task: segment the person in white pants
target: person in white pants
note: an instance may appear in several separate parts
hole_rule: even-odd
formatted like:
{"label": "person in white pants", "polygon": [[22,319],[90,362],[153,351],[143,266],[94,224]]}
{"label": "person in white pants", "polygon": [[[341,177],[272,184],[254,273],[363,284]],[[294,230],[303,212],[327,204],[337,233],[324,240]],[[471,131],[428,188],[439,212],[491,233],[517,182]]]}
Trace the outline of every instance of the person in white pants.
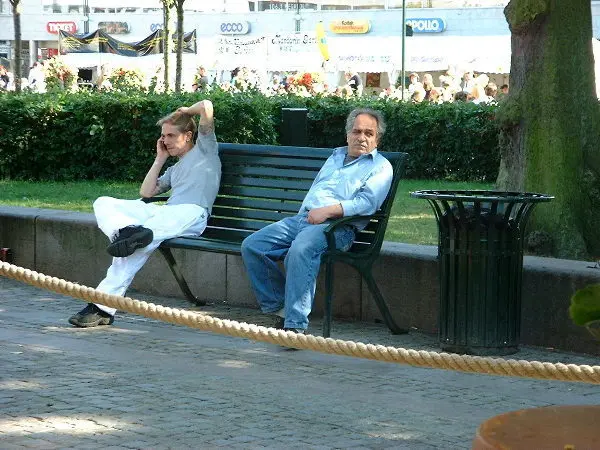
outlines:
{"label": "person in white pants", "polygon": [[[156,144],[156,156],[140,188],[140,196],[147,198],[171,191],[166,205],[148,204],[140,200],[125,200],[108,197],[100,197],[94,203],[94,211],[99,228],[112,241],[106,249],[113,259],[105,277],[96,289],[107,294],[124,295],[135,275],[163,240],[179,236],[200,235],[204,230],[219,188],[221,173],[221,165],[214,128],[213,105],[209,100],[203,100],[189,107],[183,107],[156,122],[161,128],[161,135]],[[89,303],[85,308],[68,319],[71,324],[78,327],[90,327],[113,324],[116,310],[104,305]],[[162,169],[169,156],[179,158],[176,163],[159,176]],[[194,115],[201,116],[197,126]]]}

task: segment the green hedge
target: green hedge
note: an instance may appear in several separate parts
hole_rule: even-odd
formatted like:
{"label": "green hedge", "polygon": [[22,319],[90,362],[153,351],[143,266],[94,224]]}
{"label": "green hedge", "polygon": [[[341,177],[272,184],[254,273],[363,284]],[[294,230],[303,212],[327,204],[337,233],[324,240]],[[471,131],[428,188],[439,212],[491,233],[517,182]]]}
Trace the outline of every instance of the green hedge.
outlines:
{"label": "green hedge", "polygon": [[[188,105],[198,100],[198,94],[131,94],[82,92],[75,94],[0,94],[0,176],[13,179],[54,180],[100,179],[140,181],[155,155],[155,143],[160,131],[155,124],[158,119],[182,105]],[[387,118],[388,130],[380,145],[382,150],[405,151],[411,155],[406,175],[413,178],[471,181],[494,181],[498,168],[498,130],[494,120],[496,107],[467,104],[415,105],[371,99],[346,100],[335,97],[312,98],[288,97],[266,97],[258,93],[248,92],[234,95],[217,90],[205,94],[214,104],[218,139],[223,142],[278,144],[282,107],[306,107],[309,111],[309,143],[316,147],[333,147],[345,144],[345,118],[350,110],[357,106],[369,106],[382,110]]]}

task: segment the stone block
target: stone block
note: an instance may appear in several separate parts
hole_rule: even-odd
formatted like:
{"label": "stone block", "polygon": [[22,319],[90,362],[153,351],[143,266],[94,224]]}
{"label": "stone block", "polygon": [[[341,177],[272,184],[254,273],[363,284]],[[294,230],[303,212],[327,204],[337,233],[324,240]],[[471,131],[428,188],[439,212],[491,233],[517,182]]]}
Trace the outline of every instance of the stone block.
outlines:
{"label": "stone block", "polygon": [[[374,265],[373,272],[375,280],[387,304],[393,318],[400,327],[414,327],[429,333],[438,332],[439,290],[437,254],[437,247],[385,242],[379,258]],[[382,317],[376,304],[366,284],[362,285],[363,312],[362,320],[367,322],[382,321]]]}

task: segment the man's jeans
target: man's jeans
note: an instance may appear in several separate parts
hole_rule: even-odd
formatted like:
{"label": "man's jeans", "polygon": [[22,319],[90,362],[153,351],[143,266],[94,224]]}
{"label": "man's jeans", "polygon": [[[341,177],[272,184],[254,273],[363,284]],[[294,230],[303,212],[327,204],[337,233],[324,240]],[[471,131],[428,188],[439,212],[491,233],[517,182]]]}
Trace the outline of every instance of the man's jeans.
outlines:
{"label": "man's jeans", "polygon": [[[270,225],[247,237],[242,244],[242,256],[254,291],[262,311],[266,313],[273,313],[285,307],[285,328],[307,329],[308,325],[308,316],[311,312],[322,255],[327,249],[326,237],[323,231],[330,223],[312,225],[307,222],[307,213],[302,213]],[[347,250],[351,245],[356,235],[353,226],[345,226],[335,232],[336,248]],[[285,275],[276,262],[284,258]]]}

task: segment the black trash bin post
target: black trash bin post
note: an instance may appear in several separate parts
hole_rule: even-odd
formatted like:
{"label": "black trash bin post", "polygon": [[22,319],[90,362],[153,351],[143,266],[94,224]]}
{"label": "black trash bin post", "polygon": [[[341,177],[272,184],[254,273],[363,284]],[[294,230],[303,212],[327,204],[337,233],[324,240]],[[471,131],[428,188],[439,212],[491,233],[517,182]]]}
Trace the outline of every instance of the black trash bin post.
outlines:
{"label": "black trash bin post", "polygon": [[555,197],[542,194],[493,191],[414,191],[410,196],[428,200],[434,211],[439,229],[439,246],[438,251],[440,279],[439,339],[441,348],[445,351],[479,355],[504,355],[517,352],[519,346],[524,232],[529,217],[536,203],[549,201]]}
{"label": "black trash bin post", "polygon": [[294,146],[299,146],[304,147],[308,146],[308,120],[307,115],[309,111],[305,108],[282,108],[282,114],[280,134],[281,145]]}

